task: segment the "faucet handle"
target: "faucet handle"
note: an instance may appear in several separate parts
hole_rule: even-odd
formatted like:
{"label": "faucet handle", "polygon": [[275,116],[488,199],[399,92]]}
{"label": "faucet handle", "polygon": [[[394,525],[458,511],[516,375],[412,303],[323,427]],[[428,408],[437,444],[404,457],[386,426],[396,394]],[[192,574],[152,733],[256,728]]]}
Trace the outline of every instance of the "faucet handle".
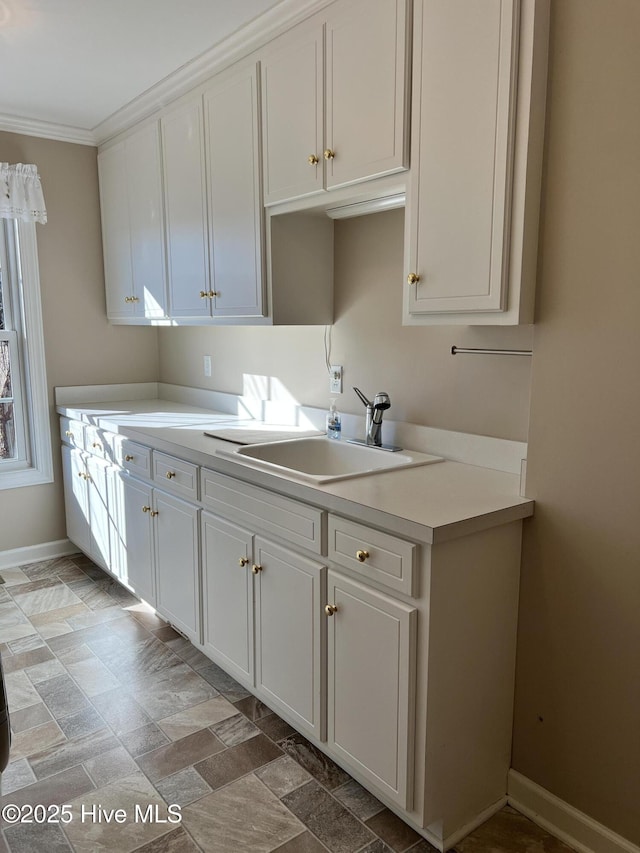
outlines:
{"label": "faucet handle", "polygon": [[363,404],[367,407],[372,407],[372,404],[360,390],[360,389],[354,386],[353,385],[353,389]]}

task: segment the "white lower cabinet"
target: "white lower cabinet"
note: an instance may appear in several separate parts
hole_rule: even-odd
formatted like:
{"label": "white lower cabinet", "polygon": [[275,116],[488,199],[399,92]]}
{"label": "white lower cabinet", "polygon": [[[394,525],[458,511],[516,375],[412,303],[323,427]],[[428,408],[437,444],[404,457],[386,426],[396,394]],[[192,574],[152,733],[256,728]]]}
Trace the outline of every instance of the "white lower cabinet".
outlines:
{"label": "white lower cabinet", "polygon": [[67,533],[68,537],[99,564],[106,568],[110,568],[110,539],[112,526],[108,505],[108,477],[112,469],[110,465],[75,448],[64,445],[62,449],[63,472]]}
{"label": "white lower cabinet", "polygon": [[321,617],[326,571],[325,566],[254,534],[242,527],[205,512],[202,516],[204,625],[204,649],[213,659],[254,690],[270,706],[285,713],[298,728],[324,740],[322,621]]}
{"label": "white lower cabinet", "polygon": [[413,773],[413,712],[415,685],[415,650],[417,619],[416,609],[330,570],[328,574],[327,606],[328,642],[327,669],[328,743],[337,758],[379,789],[392,801],[403,808],[411,808]]}
{"label": "white lower cabinet", "polygon": [[121,478],[123,540],[126,544],[126,565],[121,567],[121,580],[147,602],[155,607],[173,625],[194,641],[200,642],[199,566],[198,507],[123,474]]}

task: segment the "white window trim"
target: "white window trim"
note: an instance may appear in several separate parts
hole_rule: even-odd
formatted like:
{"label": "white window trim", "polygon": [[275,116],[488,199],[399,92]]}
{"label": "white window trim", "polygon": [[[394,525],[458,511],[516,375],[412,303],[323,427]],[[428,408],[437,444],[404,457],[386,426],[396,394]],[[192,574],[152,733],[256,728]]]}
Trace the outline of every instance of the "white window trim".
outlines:
{"label": "white window trim", "polygon": [[23,335],[23,358],[22,363],[23,379],[27,400],[26,411],[30,450],[28,463],[20,470],[0,470],[0,490],[50,483],[54,481],[51,435],[51,424],[49,408],[39,272],[35,223],[17,222],[20,256],[19,262],[24,286],[20,289],[21,305],[13,305],[13,311],[21,310]]}

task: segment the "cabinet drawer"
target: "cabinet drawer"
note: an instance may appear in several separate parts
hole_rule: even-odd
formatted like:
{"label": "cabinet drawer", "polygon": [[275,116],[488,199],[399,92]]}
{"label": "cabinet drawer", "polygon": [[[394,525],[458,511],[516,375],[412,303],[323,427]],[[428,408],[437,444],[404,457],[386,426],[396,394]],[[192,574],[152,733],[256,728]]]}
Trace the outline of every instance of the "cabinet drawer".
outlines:
{"label": "cabinet drawer", "polygon": [[154,451],[153,456],[153,470],[152,479],[164,489],[177,495],[196,501],[198,497],[198,466],[168,455]]}
{"label": "cabinet drawer", "polygon": [[317,554],[323,554],[324,531],[326,515],[323,511],[207,470],[203,468],[201,490],[203,504],[218,514],[251,528],[259,527],[263,530]]}
{"label": "cabinet drawer", "polygon": [[60,421],[60,432],[62,441],[70,446],[84,449],[84,425],[79,421],[73,420],[65,416],[61,416]]}
{"label": "cabinet drawer", "polygon": [[107,458],[107,449],[108,451],[107,437],[99,428],[93,425],[85,425],[84,430],[84,442],[85,448],[88,452],[101,458]]}
{"label": "cabinet drawer", "polygon": [[408,542],[372,528],[331,515],[329,515],[328,558],[335,563],[350,569],[367,578],[375,580],[386,586],[409,595],[413,595],[414,585],[413,580],[417,546]]}
{"label": "cabinet drawer", "polygon": [[151,449],[125,438],[120,441],[116,455],[118,463],[124,468],[131,473],[149,480],[151,476]]}

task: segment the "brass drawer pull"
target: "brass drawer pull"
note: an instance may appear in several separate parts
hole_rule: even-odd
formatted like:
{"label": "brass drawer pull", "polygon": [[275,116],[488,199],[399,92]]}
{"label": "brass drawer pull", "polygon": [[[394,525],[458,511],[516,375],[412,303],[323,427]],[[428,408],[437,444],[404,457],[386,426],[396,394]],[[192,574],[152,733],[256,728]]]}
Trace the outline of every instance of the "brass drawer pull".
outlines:
{"label": "brass drawer pull", "polygon": [[129,462],[134,460],[134,456],[130,454],[127,454],[125,457],[125,461]]}
{"label": "brass drawer pull", "polygon": [[336,605],[332,604],[327,604],[325,607],[325,612],[327,616],[332,616],[338,611],[338,607]]}
{"label": "brass drawer pull", "polygon": [[252,569],[253,574],[256,575],[260,573],[263,569],[262,565],[257,564],[253,564]]}
{"label": "brass drawer pull", "polygon": [[172,471],[168,471],[166,474],[166,478],[168,479],[172,479],[176,477],[176,472]]}
{"label": "brass drawer pull", "polygon": [[238,559],[238,563],[240,567],[244,567],[250,562],[248,558],[246,557],[241,557]]}
{"label": "brass drawer pull", "polygon": [[151,511],[151,507],[146,505],[142,507],[142,511],[143,513],[147,513]]}
{"label": "brass drawer pull", "polygon": [[370,556],[369,552],[361,549],[356,552],[356,558],[360,563],[364,563]]}

